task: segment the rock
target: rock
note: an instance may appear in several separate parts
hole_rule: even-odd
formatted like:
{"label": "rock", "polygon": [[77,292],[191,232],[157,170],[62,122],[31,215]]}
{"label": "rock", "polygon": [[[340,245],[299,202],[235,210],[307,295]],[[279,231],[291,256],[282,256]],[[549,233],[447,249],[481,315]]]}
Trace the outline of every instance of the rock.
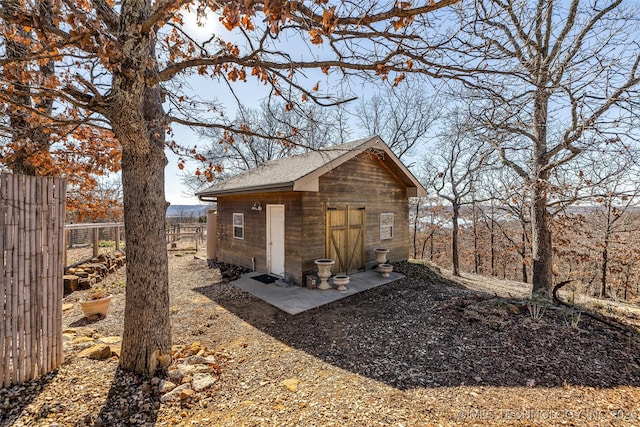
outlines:
{"label": "rock", "polygon": [[73,304],[69,303],[64,303],[62,307],[63,312],[66,311],[71,310],[69,309],[73,308]]}
{"label": "rock", "polygon": [[80,327],[76,328],[69,328],[63,331],[63,333],[72,333],[77,335],[78,336],[85,336],[97,338],[98,336],[96,335],[99,335],[95,329],[88,327]]}
{"label": "rock", "polygon": [[122,337],[118,336],[108,336],[100,338],[97,341],[101,343],[108,344],[114,344],[119,343],[122,341]]}
{"label": "rock", "polygon": [[177,384],[174,383],[170,381],[165,380],[161,380],[159,384],[159,391],[163,394],[167,393],[171,391],[177,387]]}
{"label": "rock", "polygon": [[80,278],[78,282],[78,289],[86,290],[91,288],[91,279],[87,277],[83,278]]}
{"label": "rock", "polygon": [[88,348],[78,353],[76,357],[80,358],[85,357],[90,359],[99,360],[104,360],[110,357],[112,353],[111,348],[107,345],[102,344],[100,345],[96,345]]}
{"label": "rock", "polygon": [[172,353],[173,354],[182,352],[185,348],[185,345],[173,345],[171,349]]}
{"label": "rock", "polygon": [[518,314],[520,313],[520,309],[515,305],[510,303],[506,305],[507,310],[511,313],[514,314]]}
{"label": "rock", "polygon": [[201,355],[194,355],[196,356],[191,356],[185,359],[185,363],[189,365],[207,364],[208,360],[204,357]]}
{"label": "rock", "polygon": [[183,379],[184,375],[179,369],[173,369],[168,372],[169,379],[173,382],[177,384],[181,383],[182,379]]}
{"label": "rock", "polygon": [[287,389],[292,392],[297,392],[298,386],[298,379],[292,378],[288,379],[285,379],[285,380],[281,382],[281,385],[285,387]]}
{"label": "rock", "polygon": [[77,290],[80,277],[76,275],[69,274],[63,276],[64,288],[64,293],[67,294]]}
{"label": "rock", "polygon": [[193,375],[192,382],[192,386],[193,390],[197,391],[201,391],[209,387],[214,384],[217,380],[217,378],[210,374],[204,373],[197,373]]}
{"label": "rock", "polygon": [[194,390],[189,388],[185,388],[185,389],[181,391],[179,396],[180,400],[185,400],[189,398],[195,394],[195,392]]}
{"label": "rock", "polygon": [[121,357],[121,345],[119,344],[114,344],[110,346],[111,348],[112,356],[119,358]]}
{"label": "rock", "polygon": [[94,340],[93,338],[86,336],[79,336],[81,337],[77,337],[72,340],[72,343],[76,344],[80,343],[93,342]]}
{"label": "rock", "polygon": [[178,399],[183,391],[191,388],[191,384],[184,384],[175,388],[169,392],[163,395],[160,399],[161,402],[166,402]]}

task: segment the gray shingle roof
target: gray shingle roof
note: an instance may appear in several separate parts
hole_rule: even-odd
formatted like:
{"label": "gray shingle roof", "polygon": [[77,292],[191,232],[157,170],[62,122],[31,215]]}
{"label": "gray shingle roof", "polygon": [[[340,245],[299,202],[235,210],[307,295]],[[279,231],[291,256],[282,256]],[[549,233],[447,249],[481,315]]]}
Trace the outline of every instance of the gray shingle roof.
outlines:
{"label": "gray shingle roof", "polygon": [[200,197],[213,197],[226,194],[237,194],[261,191],[280,191],[293,190],[297,182],[311,175],[321,175],[331,170],[340,164],[352,158],[369,147],[383,149],[390,153],[389,149],[379,137],[370,137],[353,141],[347,143],[284,158],[274,160],[230,178],[203,191],[195,194]]}

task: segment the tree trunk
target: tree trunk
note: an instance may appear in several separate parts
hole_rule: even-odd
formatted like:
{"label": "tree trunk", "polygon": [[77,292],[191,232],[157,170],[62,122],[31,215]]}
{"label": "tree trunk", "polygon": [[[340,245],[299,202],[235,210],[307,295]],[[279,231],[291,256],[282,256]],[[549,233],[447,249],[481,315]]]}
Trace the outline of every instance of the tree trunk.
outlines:
{"label": "tree trunk", "polygon": [[601,274],[600,295],[601,299],[606,297],[607,282],[608,260],[608,256],[609,236],[607,231],[607,235],[605,236],[604,245],[601,255],[602,262],[601,265]]}
{"label": "tree trunk", "polygon": [[600,297],[605,299],[606,295],[607,282],[608,260],[608,250],[610,239],[612,223],[612,201],[610,197],[607,201],[607,209],[606,226],[602,251],[601,256],[602,263],[601,264],[601,276]]}
{"label": "tree trunk", "polygon": [[549,227],[549,214],[547,208],[548,197],[547,193],[549,181],[549,172],[544,168],[548,165],[547,140],[548,108],[549,97],[545,87],[548,77],[543,64],[536,64],[541,68],[537,73],[538,78],[536,92],[534,96],[533,117],[533,133],[535,137],[534,142],[532,164],[532,175],[534,179],[531,183],[531,220],[533,240],[532,244],[533,268],[533,285],[532,292],[533,296],[537,295],[548,299],[552,298],[553,282],[553,261],[551,233]]}
{"label": "tree trunk", "polygon": [[169,294],[165,223],[167,205],[164,189],[164,169],[167,163],[164,151],[164,118],[159,89],[147,88],[144,93],[143,110],[144,121],[137,126],[145,130],[137,134],[137,140],[131,140],[123,145],[122,168],[125,228],[127,247],[127,282],[123,340],[119,367],[146,376],[152,376],[159,370],[165,370],[171,362],[171,333],[169,307]]}
{"label": "tree trunk", "polygon": [[121,29],[123,40],[128,40],[123,46],[123,58],[119,73],[114,71],[113,86],[114,108],[109,112],[114,131],[123,146],[122,163],[122,176],[126,242],[127,246],[127,282],[122,349],[120,368],[146,376],[153,376],[156,372],[165,370],[171,363],[171,337],[167,256],[165,237],[165,219],[167,206],[164,189],[164,169],[167,163],[164,152],[166,125],[166,119],[162,104],[161,88],[157,86],[147,86],[147,81],[157,70],[152,64],[157,64],[154,34],[140,34],[139,28],[151,12],[151,0],[142,0],[138,2],[123,2]]}
{"label": "tree trunk", "polygon": [[526,234],[526,228],[524,223],[522,223],[522,245],[520,250],[521,260],[522,276],[522,280],[524,283],[528,283],[528,271],[526,263],[526,239],[527,241]]}
{"label": "tree trunk", "polygon": [[414,259],[418,259],[417,251],[418,253],[417,242],[417,232],[419,219],[419,215],[421,200],[419,197],[416,202],[416,207],[414,223],[413,238],[413,255]]}
{"label": "tree trunk", "polygon": [[532,294],[546,298],[552,297],[553,281],[553,267],[552,244],[551,232],[549,228],[546,190],[540,185],[534,185],[532,192],[532,202],[533,202],[531,219],[533,235],[532,249],[533,263],[533,285]]}
{"label": "tree trunk", "polygon": [[458,222],[459,218],[459,208],[460,210],[459,204],[453,203],[452,230],[452,267],[454,276],[460,276],[459,265],[459,257],[458,240],[459,226]]}
{"label": "tree trunk", "polygon": [[493,205],[492,207],[490,233],[490,246],[491,268],[491,275],[496,277],[496,270],[495,265],[496,259],[495,236],[495,222],[494,218]]}
{"label": "tree trunk", "polygon": [[473,224],[474,246],[474,273],[479,274],[480,259],[479,246],[478,224],[478,220],[477,209],[474,202],[473,207]]}
{"label": "tree trunk", "polygon": [[164,190],[164,169],[166,162],[163,148],[156,145],[145,155],[124,150],[122,160],[122,174],[124,198],[125,228],[127,247],[127,278],[124,329],[120,367],[146,376],[153,376],[158,369],[165,369],[170,363],[171,334],[169,308],[167,256],[164,225],[167,205]]}

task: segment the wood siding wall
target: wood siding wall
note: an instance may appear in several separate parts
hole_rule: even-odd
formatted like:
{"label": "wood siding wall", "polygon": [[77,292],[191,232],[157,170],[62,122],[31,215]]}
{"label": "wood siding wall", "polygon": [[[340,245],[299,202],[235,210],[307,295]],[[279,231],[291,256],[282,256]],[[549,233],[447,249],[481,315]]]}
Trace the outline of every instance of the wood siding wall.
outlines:
{"label": "wood siding wall", "polygon": [[25,382],[56,369],[63,361],[62,326],[63,269],[64,257],[64,227],[66,180],[55,178],[0,174],[0,309],[0,356],[0,387]]}
{"label": "wood siding wall", "polygon": [[[325,216],[327,207],[364,207],[366,214],[365,253],[367,264],[375,261],[374,247],[384,247],[390,250],[388,260],[393,262],[407,259],[409,255],[409,225],[408,202],[405,187],[374,153],[364,153],[339,166],[320,178],[318,193],[305,192],[302,199],[304,220],[303,236],[319,236],[307,241],[302,254],[302,271],[304,275],[316,270],[313,260],[327,256],[325,244]],[[380,215],[384,212],[394,212],[394,238],[380,241]]]}
{"label": "wood siding wall", "polygon": [[[218,213],[217,221],[218,245],[218,261],[240,265],[247,268],[252,268],[252,258],[255,258],[255,267],[257,271],[267,271],[266,234],[266,204],[279,204],[285,206],[285,271],[297,284],[301,283],[300,269],[301,261],[301,249],[307,243],[302,241],[302,230],[301,193],[283,192],[281,193],[261,193],[246,195],[220,196],[217,203]],[[245,222],[244,229],[244,240],[233,238],[233,213],[243,213]],[[257,211],[251,209],[255,202],[260,202],[263,210]]]}
{"label": "wood siding wall", "polygon": [[[384,247],[390,250],[388,258],[391,262],[407,259],[409,255],[409,224],[408,203],[405,187],[374,153],[364,153],[336,168],[321,177],[319,183],[319,192],[288,192],[241,195],[219,196],[217,201],[218,217],[218,261],[225,262],[252,268],[252,258],[255,258],[255,268],[259,271],[267,271],[266,246],[266,204],[285,204],[285,272],[298,285],[304,284],[304,276],[317,270],[313,260],[326,257],[326,207],[338,207],[365,208],[365,255],[367,264],[375,261],[374,247]],[[394,238],[380,241],[380,213],[394,213]],[[244,240],[233,238],[233,213],[244,213]],[[262,211],[255,211],[250,208],[257,202],[261,203]]]}

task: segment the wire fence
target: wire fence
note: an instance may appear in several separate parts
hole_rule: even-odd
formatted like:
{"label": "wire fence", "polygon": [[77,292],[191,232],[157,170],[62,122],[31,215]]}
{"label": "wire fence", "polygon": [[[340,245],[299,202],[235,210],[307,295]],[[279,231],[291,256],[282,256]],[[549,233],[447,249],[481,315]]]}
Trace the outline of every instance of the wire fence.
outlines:
{"label": "wire fence", "polygon": [[124,235],[124,223],[92,223],[90,224],[69,224],[65,225],[66,244],[65,251],[65,266],[73,265],[98,256],[103,253],[110,253],[125,248]]}

